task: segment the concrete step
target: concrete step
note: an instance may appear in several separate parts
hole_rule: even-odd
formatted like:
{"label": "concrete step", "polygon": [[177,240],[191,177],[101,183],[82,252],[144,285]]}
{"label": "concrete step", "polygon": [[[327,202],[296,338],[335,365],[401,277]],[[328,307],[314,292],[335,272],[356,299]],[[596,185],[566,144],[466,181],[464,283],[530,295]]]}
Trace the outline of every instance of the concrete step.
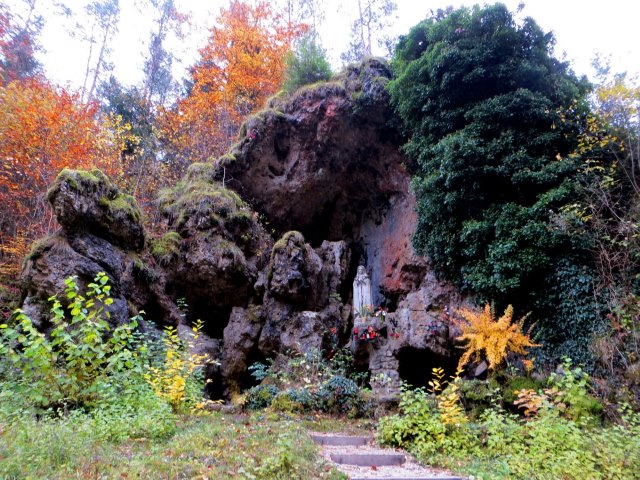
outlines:
{"label": "concrete step", "polygon": [[319,445],[328,446],[363,446],[369,443],[373,439],[370,437],[361,436],[327,435],[316,435],[312,434],[311,437],[314,442]]}
{"label": "concrete step", "polygon": [[368,467],[391,466],[400,466],[406,462],[406,456],[403,454],[350,454],[331,453],[330,457],[332,461],[338,464]]}

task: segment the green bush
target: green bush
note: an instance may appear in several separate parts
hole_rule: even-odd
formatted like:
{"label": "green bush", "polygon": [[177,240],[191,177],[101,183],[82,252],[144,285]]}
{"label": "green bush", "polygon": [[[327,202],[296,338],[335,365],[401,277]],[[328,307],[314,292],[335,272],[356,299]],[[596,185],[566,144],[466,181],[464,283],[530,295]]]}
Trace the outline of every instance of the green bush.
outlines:
{"label": "green bush", "polygon": [[326,56],[325,50],[319,45],[317,36],[312,33],[303,38],[295,52],[291,53],[286,59],[287,67],[285,74],[285,79],[283,88],[287,92],[292,92],[305,85],[327,80],[331,78],[332,74],[331,68]]}
{"label": "green bush", "polygon": [[275,385],[267,384],[262,384],[251,388],[247,391],[245,405],[249,410],[257,410],[269,407],[279,391]]}
{"label": "green bush", "polygon": [[337,375],[332,377],[321,385],[317,393],[318,402],[320,409],[329,412],[339,412],[344,413],[357,410],[359,406],[359,388],[355,382],[342,376]]}
{"label": "green bush", "polygon": [[[623,422],[616,425],[603,426],[566,413],[571,408],[571,404],[547,402],[533,418],[526,419],[506,411],[498,405],[487,408],[475,422],[447,423],[442,413],[441,402],[421,389],[411,390],[404,389],[401,395],[400,413],[380,419],[377,436],[383,444],[409,449],[421,461],[439,465],[472,475],[475,479],[496,480],[545,480],[559,478],[570,480],[588,479],[635,479],[640,467],[640,415],[630,413],[629,408],[623,409]],[[587,390],[580,374],[570,367],[563,379],[552,379],[552,385],[561,385],[566,393],[565,399],[573,398],[579,406]]]}
{"label": "green bush", "polygon": [[102,272],[97,274],[84,296],[80,295],[74,277],[66,280],[66,297],[70,302],[67,308],[70,318],[67,317],[60,301],[55,296],[49,299],[52,304],[51,328],[47,335],[38,330],[31,319],[20,310],[16,311],[11,323],[0,325],[0,357],[10,365],[5,371],[10,388],[19,393],[32,405],[40,409],[57,408],[92,407],[109,394],[113,376],[125,372],[142,374],[142,365],[140,359],[144,349],[133,334],[138,324],[136,319],[112,329],[108,322],[109,316],[107,308],[112,302],[107,274]]}
{"label": "green bush", "polygon": [[291,413],[304,411],[304,406],[300,403],[292,399],[288,392],[278,392],[275,396],[272,401],[270,407],[274,411],[286,413]]}
{"label": "green bush", "polygon": [[404,149],[412,160],[413,186],[417,202],[418,222],[414,239],[415,248],[430,258],[437,273],[484,303],[495,301],[499,310],[512,303],[519,316],[531,311],[530,322],[535,322],[547,355],[541,359],[553,364],[561,354],[580,355],[580,362],[588,359],[588,338],[597,330],[601,317],[594,295],[593,270],[587,234],[572,227],[579,223],[568,207],[586,198],[575,150],[587,110],[585,98],[590,86],[552,55],[553,35],[544,32],[530,17],[519,23],[504,4],[457,8],[438,13],[418,24],[400,40],[393,63],[395,78],[388,84],[392,102],[402,120],[409,140]]}
{"label": "green bush", "polygon": [[571,358],[565,357],[563,363],[562,373],[552,373],[549,377],[548,382],[553,392],[556,392],[557,402],[561,402],[565,406],[564,415],[573,420],[599,418],[602,414],[604,409],[602,405],[594,396],[589,393],[590,385],[590,376],[579,366],[573,367]]}
{"label": "green bush", "polygon": [[473,444],[469,424],[446,424],[443,420],[435,399],[431,397],[422,388],[414,389],[403,387],[399,405],[401,413],[381,419],[379,423],[377,436],[379,441],[385,444],[397,447],[408,448],[424,459],[436,453],[440,453],[452,456],[459,456],[465,453],[467,449],[472,449]]}
{"label": "green bush", "polygon": [[294,402],[300,405],[302,409],[306,411],[314,409],[316,405],[316,399],[314,395],[306,388],[299,388],[297,389],[289,389],[286,393],[289,398]]}
{"label": "green bush", "polygon": [[250,375],[263,383],[246,391],[245,404],[248,409],[257,409],[269,407],[281,411],[308,411],[315,410],[333,413],[347,413],[352,416],[367,416],[374,408],[372,400],[367,398],[366,389],[361,388],[353,378],[363,382],[365,377],[360,373],[353,370],[349,364],[352,357],[340,351],[330,360],[325,359],[320,351],[312,349],[303,354],[297,352],[291,356],[283,355],[266,363],[255,363],[249,367]]}

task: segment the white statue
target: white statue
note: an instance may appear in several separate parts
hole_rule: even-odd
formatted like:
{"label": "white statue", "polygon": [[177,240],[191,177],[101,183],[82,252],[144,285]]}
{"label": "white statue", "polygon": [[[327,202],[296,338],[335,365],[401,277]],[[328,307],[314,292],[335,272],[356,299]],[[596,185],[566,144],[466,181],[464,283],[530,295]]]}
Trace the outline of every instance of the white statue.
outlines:
{"label": "white statue", "polygon": [[372,293],[371,282],[364,266],[362,265],[358,267],[356,276],[353,283],[353,309],[355,317],[362,316],[368,316],[366,312],[372,314],[373,305],[372,302]]}

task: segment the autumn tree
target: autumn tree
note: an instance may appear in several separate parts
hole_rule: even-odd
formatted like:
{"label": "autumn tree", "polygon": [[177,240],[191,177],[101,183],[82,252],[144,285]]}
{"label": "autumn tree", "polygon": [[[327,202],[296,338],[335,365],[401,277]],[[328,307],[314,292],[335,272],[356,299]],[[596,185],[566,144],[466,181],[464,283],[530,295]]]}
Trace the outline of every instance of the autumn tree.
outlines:
{"label": "autumn tree", "polygon": [[261,2],[254,6],[235,0],[228,8],[222,9],[216,23],[211,29],[209,40],[200,51],[200,58],[191,70],[192,87],[188,96],[178,103],[177,107],[163,118],[163,133],[165,138],[177,152],[182,161],[206,160],[224,153],[231,144],[242,118],[261,106],[269,96],[277,92],[282,84],[286,65],[285,60],[293,40],[305,31],[304,25],[291,25],[273,12],[267,2]]}
{"label": "autumn tree", "polygon": [[[41,80],[15,81],[0,89],[0,260],[4,265],[13,260],[11,253],[19,254],[30,241],[41,236],[55,226],[44,200],[47,187],[61,169],[66,167],[77,168],[98,167],[110,175],[117,176],[120,171],[120,129],[117,119],[99,118],[97,104],[80,102],[79,95],[53,86]],[[15,239],[20,239],[21,246],[15,244]]]}

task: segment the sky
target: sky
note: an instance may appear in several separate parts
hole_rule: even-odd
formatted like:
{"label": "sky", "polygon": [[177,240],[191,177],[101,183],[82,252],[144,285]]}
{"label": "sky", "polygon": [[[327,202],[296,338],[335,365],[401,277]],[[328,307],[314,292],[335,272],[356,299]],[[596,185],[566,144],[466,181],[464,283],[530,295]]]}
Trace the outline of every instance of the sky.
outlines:
{"label": "sky", "polygon": [[[640,37],[638,23],[640,16],[640,2],[628,0],[524,0],[524,7],[517,17],[532,16],[544,31],[553,31],[557,41],[555,52],[557,57],[570,61],[575,72],[594,78],[594,71],[590,64],[597,53],[609,59],[614,72],[626,71],[633,75],[640,74]],[[47,51],[41,56],[48,77],[57,83],[77,88],[82,81],[87,59],[86,46],[67,34],[70,24],[64,25],[55,15],[45,15],[46,25],[41,39]],[[141,79],[143,50],[149,35],[151,19],[137,11],[132,0],[120,0],[122,12],[120,31],[113,45],[112,61],[114,65],[114,73],[124,84],[133,85]],[[229,0],[175,0],[181,9],[192,14],[193,26],[185,39],[172,45],[178,60],[173,72],[180,77],[197,58],[199,49],[207,41],[206,28],[212,24],[221,5],[227,5]],[[335,69],[341,67],[340,54],[348,44],[349,22],[353,15],[350,9],[355,9],[355,0],[325,0],[326,18],[320,29],[321,40]],[[433,11],[447,6],[474,5],[478,1],[396,0],[398,7],[397,18],[393,18],[392,34],[402,35]],[[86,2],[85,0],[66,0],[66,4],[79,11]],[[522,0],[502,0],[511,11],[515,12]]]}

